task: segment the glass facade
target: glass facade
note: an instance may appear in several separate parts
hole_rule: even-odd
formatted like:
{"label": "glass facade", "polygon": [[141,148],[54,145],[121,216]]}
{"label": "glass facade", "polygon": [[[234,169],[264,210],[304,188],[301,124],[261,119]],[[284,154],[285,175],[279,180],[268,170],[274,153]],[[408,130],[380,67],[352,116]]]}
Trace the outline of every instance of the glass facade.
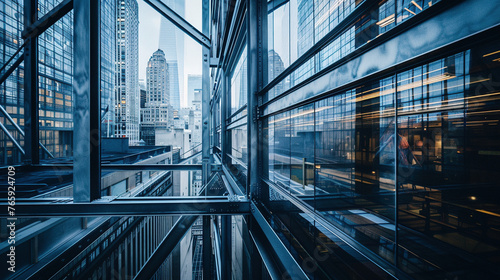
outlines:
{"label": "glass facade", "polygon": [[[500,147],[495,140],[499,130],[498,102],[496,82],[500,77],[497,59],[500,42],[496,41],[468,49],[424,64],[419,64],[408,70],[360,84],[351,89],[333,93],[321,100],[269,117],[268,121],[269,147],[269,170],[266,176],[274,183],[310,205],[333,224],[351,237],[388,261],[398,263],[402,269],[417,278],[428,279],[441,279],[449,269],[457,271],[475,264],[467,256],[485,260],[483,273],[488,276],[498,263],[491,256],[498,254],[494,238],[500,205],[495,201],[499,170],[495,165]],[[270,193],[270,199],[282,200],[279,195]],[[423,240],[434,246],[421,247]]]}
{"label": "glass facade", "polygon": [[[72,85],[73,61],[73,12],[71,11],[51,26],[38,37],[39,97],[39,121],[40,141],[55,158],[72,156],[73,134],[73,90]],[[113,127],[107,125],[113,122],[114,114],[114,50],[115,38],[113,34],[115,19],[114,5],[116,1],[108,0],[102,0],[101,31],[101,116],[103,120],[101,130],[104,137],[112,133]],[[21,33],[24,29],[23,20],[24,7],[22,1],[3,1],[0,10],[0,22],[2,37],[0,41],[0,62],[2,66],[9,60],[22,45]],[[7,79],[0,87],[2,91],[0,102],[19,127],[24,128],[24,79],[22,63]],[[0,165],[15,164],[23,162],[22,155],[2,130],[0,134]],[[40,18],[62,1],[49,0],[39,1],[38,13]],[[8,120],[2,115],[2,121],[10,133],[22,147],[24,138]],[[13,63],[23,53],[19,52],[7,66],[10,67]],[[41,150],[41,158],[48,158],[47,154]]]}

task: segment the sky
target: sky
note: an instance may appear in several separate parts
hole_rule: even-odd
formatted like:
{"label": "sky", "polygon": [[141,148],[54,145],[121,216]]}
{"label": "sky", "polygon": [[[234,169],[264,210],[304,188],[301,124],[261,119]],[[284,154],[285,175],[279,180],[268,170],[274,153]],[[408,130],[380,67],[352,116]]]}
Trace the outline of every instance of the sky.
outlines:
{"label": "sky", "polygon": [[[158,49],[161,15],[142,0],[137,0],[139,9],[139,79],[146,79],[146,71],[147,63],[152,54]],[[188,36],[184,36],[185,43],[184,56],[184,93],[181,93],[181,107],[186,107],[187,103],[187,74],[202,74],[202,50],[201,46]],[[201,0],[186,0],[185,18],[188,22],[201,31],[202,18]]]}

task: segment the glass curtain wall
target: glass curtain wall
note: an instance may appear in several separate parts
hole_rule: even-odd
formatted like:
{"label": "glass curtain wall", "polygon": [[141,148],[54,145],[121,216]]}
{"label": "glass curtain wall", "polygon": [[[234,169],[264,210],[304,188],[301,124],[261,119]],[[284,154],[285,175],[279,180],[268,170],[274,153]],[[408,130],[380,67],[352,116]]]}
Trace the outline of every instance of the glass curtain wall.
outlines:
{"label": "glass curtain wall", "polygon": [[[500,115],[497,109],[500,103],[499,90],[500,72],[499,55],[500,41],[495,41],[488,44],[474,47],[428,62],[417,63],[412,68],[360,84],[350,89],[334,93],[320,100],[271,116],[267,120],[267,136],[269,156],[267,178],[276,185],[270,189],[270,201],[284,200],[274,190],[276,186],[308,204],[319,214],[345,233],[387,261],[396,265],[417,279],[441,279],[450,273],[471,276],[472,271],[486,277],[496,276],[500,243],[497,232],[500,228],[500,206],[497,200],[499,170],[495,167],[500,155],[499,128]],[[280,210],[277,203],[270,210]],[[278,231],[283,232],[283,227],[277,227]]]}

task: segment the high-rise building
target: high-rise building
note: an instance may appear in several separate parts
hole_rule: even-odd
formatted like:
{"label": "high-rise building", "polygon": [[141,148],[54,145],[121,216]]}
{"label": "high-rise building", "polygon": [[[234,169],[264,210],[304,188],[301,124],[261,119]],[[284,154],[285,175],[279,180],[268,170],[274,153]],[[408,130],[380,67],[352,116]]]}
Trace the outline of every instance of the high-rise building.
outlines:
{"label": "high-rise building", "polygon": [[202,88],[202,76],[200,75],[189,74],[188,76],[187,87],[188,88],[187,95],[187,107],[193,108],[195,102],[201,102],[201,95],[197,94],[197,90],[199,92]]}
{"label": "high-rise building", "polygon": [[[40,143],[55,157],[71,156],[73,139],[73,87],[72,83],[73,63],[73,13],[69,12],[45,31],[38,38],[38,51],[39,119]],[[114,44],[115,0],[101,0],[101,128],[101,135],[113,135],[114,109]],[[23,1],[15,1],[7,0],[0,3],[0,57],[0,65],[4,65],[22,45],[23,17],[24,10]],[[0,86],[0,104],[22,130],[24,125],[24,64],[20,64]],[[0,163],[9,164],[19,163],[23,160],[22,155],[5,133],[0,132]],[[38,7],[39,18],[44,15],[58,5],[60,1],[50,0],[40,0]],[[24,138],[9,120],[3,124],[15,140],[23,146]],[[13,65],[14,61],[22,55],[22,50],[7,66]],[[49,155],[40,148],[41,158],[45,158]],[[0,114],[2,118],[6,116]]]}
{"label": "high-rise building", "polygon": [[116,85],[115,91],[116,99],[115,108],[116,121],[115,137],[129,137],[129,145],[135,145],[139,140],[140,104],[140,96],[138,78],[138,5],[136,0],[122,0],[117,2],[116,11],[117,15],[116,26]]}
{"label": "high-rise building", "polygon": [[145,108],[141,109],[141,124],[152,124],[156,126],[167,125],[169,118],[169,107],[170,103],[169,86],[169,75],[170,75],[164,52],[160,50],[155,51],[148,62],[146,73],[146,99]]}
{"label": "high-rise building", "polygon": [[[184,83],[184,33],[165,18],[163,16],[161,20],[159,39],[159,49],[164,50],[169,70],[169,74],[170,102],[172,107],[177,110],[180,110],[180,94],[183,93]],[[185,15],[185,0],[165,0],[164,3],[182,17]]]}

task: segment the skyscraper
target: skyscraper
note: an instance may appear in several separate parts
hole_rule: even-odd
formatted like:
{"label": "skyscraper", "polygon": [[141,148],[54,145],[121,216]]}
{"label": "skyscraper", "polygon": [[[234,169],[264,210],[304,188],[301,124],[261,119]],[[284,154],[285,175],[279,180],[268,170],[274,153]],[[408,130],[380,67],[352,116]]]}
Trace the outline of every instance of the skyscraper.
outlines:
{"label": "skyscraper", "polygon": [[[184,35],[182,31],[165,18],[163,16],[161,20],[159,39],[159,49],[164,51],[169,70],[170,94],[170,103],[175,110],[180,110],[180,93],[183,93],[184,79]],[[185,16],[185,0],[165,0],[164,3],[182,17]]]}
{"label": "skyscraper", "polygon": [[115,107],[116,121],[115,137],[129,137],[129,144],[134,145],[139,141],[140,96],[138,78],[138,5],[136,0],[123,0],[117,2],[116,39],[116,87],[115,91],[116,99]]}
{"label": "skyscraper", "polygon": [[[202,89],[202,77],[201,75],[197,75],[189,74],[188,77],[187,85],[188,89],[187,94],[188,99],[187,100],[187,107],[193,108],[193,102],[200,101],[201,103],[201,96],[196,94],[197,89],[198,91]],[[199,100],[196,99],[199,98]]]}
{"label": "skyscraper", "polygon": [[169,91],[169,71],[164,52],[160,49],[153,53],[153,54],[148,62],[146,73],[147,87],[145,108],[141,109],[141,116],[142,124],[162,125],[166,125],[168,121],[170,100]]}

